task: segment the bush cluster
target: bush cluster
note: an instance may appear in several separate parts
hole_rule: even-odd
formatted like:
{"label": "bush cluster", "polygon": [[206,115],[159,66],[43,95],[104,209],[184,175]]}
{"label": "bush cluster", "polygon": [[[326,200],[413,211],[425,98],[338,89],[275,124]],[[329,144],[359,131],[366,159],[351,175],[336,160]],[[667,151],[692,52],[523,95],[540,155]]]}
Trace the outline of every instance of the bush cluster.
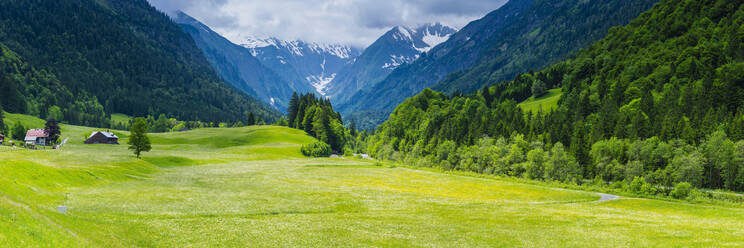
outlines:
{"label": "bush cluster", "polygon": [[323,142],[317,141],[312,143],[304,145],[301,147],[301,151],[303,155],[310,157],[328,157],[331,155],[332,151],[331,146]]}

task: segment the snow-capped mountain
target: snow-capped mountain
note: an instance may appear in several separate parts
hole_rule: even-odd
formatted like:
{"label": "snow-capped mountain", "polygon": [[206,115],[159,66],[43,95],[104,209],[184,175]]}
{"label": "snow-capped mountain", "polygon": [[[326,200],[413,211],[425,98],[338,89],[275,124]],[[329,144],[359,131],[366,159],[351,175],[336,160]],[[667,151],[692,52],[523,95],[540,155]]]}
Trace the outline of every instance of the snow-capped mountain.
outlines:
{"label": "snow-capped mountain", "polygon": [[253,37],[244,37],[240,42],[242,46],[250,50],[252,55],[257,58],[266,66],[278,73],[284,80],[296,82],[297,81],[303,81],[314,87],[319,94],[324,95],[326,94],[328,84],[336,77],[341,69],[354,62],[355,58],[361,54],[361,50],[347,45],[310,43],[299,41],[286,41],[275,38],[260,39]]}
{"label": "snow-capped mountain", "polygon": [[328,86],[327,96],[337,103],[342,103],[346,101],[355,93],[371,86],[383,79],[396,68],[404,64],[410,63],[419,58],[421,54],[446,41],[457,30],[437,23],[414,27],[396,26],[382,36],[370,46],[358,57],[354,63],[344,68]]}

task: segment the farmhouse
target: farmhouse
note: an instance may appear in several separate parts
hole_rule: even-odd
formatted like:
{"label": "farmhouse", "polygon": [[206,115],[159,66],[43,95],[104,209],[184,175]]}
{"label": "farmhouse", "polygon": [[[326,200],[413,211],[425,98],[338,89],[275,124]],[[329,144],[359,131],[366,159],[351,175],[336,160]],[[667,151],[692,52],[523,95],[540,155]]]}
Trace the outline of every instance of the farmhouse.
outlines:
{"label": "farmhouse", "polygon": [[45,129],[32,129],[28,130],[24,140],[27,144],[30,144],[44,146],[47,144],[47,140],[49,136]]}
{"label": "farmhouse", "polygon": [[0,143],[1,145],[4,141],[4,135],[0,134]]}
{"label": "farmhouse", "polygon": [[83,143],[88,144],[119,144],[118,141],[118,137],[111,132],[105,131],[107,132],[101,131],[97,131],[92,133],[88,139]]}

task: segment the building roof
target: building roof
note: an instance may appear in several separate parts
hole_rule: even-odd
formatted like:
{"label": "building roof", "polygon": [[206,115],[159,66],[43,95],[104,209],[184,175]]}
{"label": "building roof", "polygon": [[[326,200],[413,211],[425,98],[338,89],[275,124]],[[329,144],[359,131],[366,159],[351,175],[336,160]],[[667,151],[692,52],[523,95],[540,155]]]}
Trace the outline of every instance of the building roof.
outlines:
{"label": "building roof", "polygon": [[28,130],[26,135],[25,140],[36,140],[36,138],[48,138],[49,136],[47,132],[43,129],[32,129]]}
{"label": "building roof", "polygon": [[98,133],[100,133],[104,135],[105,137],[110,138],[117,138],[118,140],[118,137],[114,134],[112,132],[96,131],[91,134],[89,138],[91,138]]}

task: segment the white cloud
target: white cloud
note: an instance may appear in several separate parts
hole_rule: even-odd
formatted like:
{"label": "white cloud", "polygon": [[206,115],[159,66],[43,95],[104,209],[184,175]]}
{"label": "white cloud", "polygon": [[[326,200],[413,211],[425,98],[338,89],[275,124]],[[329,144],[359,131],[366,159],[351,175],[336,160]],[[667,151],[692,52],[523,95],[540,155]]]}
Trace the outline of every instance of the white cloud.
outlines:
{"label": "white cloud", "polygon": [[240,36],[276,37],[287,40],[298,39],[315,42],[351,44],[360,47],[367,46],[389,29],[397,25],[413,25],[431,22],[438,22],[460,29],[469,22],[479,18],[503,5],[506,0],[326,0],[148,0],[156,7],[166,12],[181,10],[198,19],[233,41],[239,41]]}

